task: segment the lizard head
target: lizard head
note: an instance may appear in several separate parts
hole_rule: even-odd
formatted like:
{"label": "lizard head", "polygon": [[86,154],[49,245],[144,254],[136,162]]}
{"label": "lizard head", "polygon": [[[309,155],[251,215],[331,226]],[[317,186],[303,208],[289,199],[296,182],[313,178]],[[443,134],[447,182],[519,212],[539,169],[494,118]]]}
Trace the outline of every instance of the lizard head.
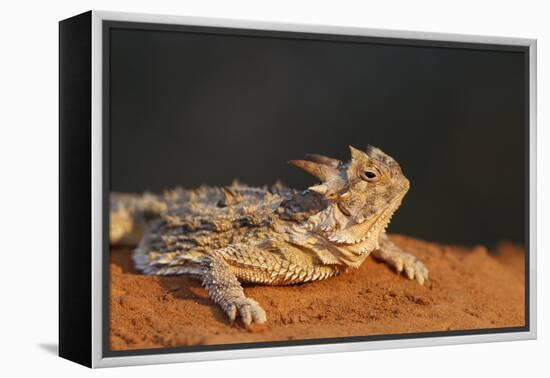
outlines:
{"label": "lizard head", "polygon": [[321,196],[326,200],[327,206],[308,220],[312,231],[320,234],[333,243],[342,244],[357,244],[369,240],[374,243],[385,229],[409,188],[409,181],[403,174],[399,165],[394,159],[375,147],[369,146],[365,152],[350,146],[351,158],[347,163],[320,155],[308,155],[309,160],[295,160],[289,161],[321,180],[320,184],[310,187],[309,191]]}

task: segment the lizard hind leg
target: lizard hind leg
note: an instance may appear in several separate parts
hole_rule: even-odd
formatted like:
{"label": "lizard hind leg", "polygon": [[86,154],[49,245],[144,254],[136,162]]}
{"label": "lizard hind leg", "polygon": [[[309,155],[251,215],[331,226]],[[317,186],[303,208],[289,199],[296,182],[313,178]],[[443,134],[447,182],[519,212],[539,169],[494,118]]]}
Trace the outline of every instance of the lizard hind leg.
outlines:
{"label": "lizard hind leg", "polygon": [[203,276],[202,284],[206,288],[211,299],[220,306],[232,323],[239,317],[245,326],[248,327],[253,323],[264,323],[266,320],[266,313],[258,303],[254,300],[245,296],[243,289],[235,274],[231,271],[231,267],[224,259],[222,249],[208,254],[202,262]]}
{"label": "lizard hind leg", "polygon": [[391,241],[385,233],[380,238],[379,248],[371,253],[375,259],[382,261],[396,269],[398,273],[404,272],[410,280],[415,280],[422,285],[428,278],[428,269],[421,261],[411,254],[404,251]]}

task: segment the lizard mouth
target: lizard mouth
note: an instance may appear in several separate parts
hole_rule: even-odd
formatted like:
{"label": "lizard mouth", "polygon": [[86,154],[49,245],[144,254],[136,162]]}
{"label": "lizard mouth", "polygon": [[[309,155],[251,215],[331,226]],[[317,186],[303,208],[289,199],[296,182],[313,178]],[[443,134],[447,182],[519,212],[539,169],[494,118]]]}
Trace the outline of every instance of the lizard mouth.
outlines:
{"label": "lizard mouth", "polygon": [[394,200],[382,211],[372,218],[356,224],[334,233],[328,236],[328,239],[332,242],[339,244],[358,244],[374,236],[377,238],[379,234],[385,230],[398,207],[399,207],[404,196],[404,194],[398,197]]}

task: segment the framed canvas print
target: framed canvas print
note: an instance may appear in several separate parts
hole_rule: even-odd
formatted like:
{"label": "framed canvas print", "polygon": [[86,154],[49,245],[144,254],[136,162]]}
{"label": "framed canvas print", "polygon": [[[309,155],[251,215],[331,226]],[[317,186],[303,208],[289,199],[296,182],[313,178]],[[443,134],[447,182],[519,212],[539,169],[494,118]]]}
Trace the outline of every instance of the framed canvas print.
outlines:
{"label": "framed canvas print", "polygon": [[60,356],[88,366],[100,367],[155,363],[527,339],[536,338],[536,41],[527,39],[458,35],[91,11],[60,22]]}

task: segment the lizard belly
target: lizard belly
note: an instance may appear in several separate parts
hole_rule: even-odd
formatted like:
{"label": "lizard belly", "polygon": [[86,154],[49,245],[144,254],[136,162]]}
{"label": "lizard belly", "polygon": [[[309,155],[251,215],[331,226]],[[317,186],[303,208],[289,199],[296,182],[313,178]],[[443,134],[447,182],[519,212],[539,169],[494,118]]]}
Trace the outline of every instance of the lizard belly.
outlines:
{"label": "lizard belly", "polygon": [[338,274],[343,270],[342,267],[334,266],[320,266],[303,268],[298,266],[288,265],[290,266],[280,266],[274,269],[270,269],[253,266],[239,265],[235,265],[231,264],[231,269],[240,282],[251,283],[256,283],[275,286],[280,285],[287,285],[310,282],[329,278]]}

